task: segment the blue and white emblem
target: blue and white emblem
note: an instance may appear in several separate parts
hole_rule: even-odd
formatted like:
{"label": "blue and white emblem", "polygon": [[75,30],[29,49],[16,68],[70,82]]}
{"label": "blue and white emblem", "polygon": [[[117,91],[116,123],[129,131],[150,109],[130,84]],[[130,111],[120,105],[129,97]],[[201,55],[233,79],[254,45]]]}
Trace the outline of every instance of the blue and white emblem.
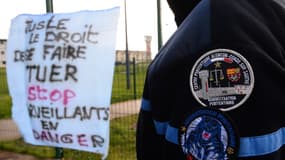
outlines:
{"label": "blue and white emblem", "polygon": [[215,108],[224,111],[228,111],[236,108],[243,104],[249,97],[253,89],[254,83],[254,76],[252,68],[248,61],[239,53],[235,51],[227,49],[216,49],[208,52],[203,55],[197,60],[192,69],[190,76],[190,85],[191,91],[196,100],[203,106],[208,107]]}
{"label": "blue and white emblem", "polygon": [[186,119],[184,125],[180,128],[179,133],[179,138],[181,147],[187,158],[187,160],[229,160],[234,159],[237,155],[239,144],[238,136],[236,131],[228,117],[225,116],[221,111],[210,109],[203,108],[195,112]]}

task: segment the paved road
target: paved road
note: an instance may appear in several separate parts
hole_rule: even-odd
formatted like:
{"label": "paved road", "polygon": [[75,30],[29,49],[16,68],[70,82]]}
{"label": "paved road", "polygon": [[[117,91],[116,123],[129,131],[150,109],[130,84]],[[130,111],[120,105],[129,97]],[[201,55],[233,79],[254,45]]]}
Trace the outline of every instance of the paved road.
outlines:
{"label": "paved road", "polygon": [[17,127],[15,123],[10,119],[6,119],[4,120],[0,120],[0,141],[3,141],[16,139],[20,138],[20,135]]}
{"label": "paved road", "polygon": [[[140,106],[141,100],[131,100],[133,101],[129,101],[113,104],[111,105],[110,110],[110,118],[112,119],[129,115],[138,113]],[[17,127],[13,120],[9,119],[4,119],[6,120],[0,120],[0,141],[4,141],[17,139],[21,137],[20,135]],[[37,159],[31,156],[27,155],[15,154],[15,153],[0,151],[0,160],[37,160]]]}

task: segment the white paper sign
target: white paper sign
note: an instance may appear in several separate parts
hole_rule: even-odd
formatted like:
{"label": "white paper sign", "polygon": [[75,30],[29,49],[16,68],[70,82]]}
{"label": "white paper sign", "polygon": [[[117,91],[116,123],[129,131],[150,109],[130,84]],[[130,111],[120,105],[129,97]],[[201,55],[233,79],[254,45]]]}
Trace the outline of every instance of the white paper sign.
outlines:
{"label": "white paper sign", "polygon": [[55,146],[93,152],[107,155],[109,142],[109,126],[110,110],[109,110],[111,95],[115,56],[115,46],[117,27],[119,12],[119,6],[113,9],[94,11],[82,11],[74,13],[62,14],[53,14],[33,15],[23,14],[13,18],[7,45],[7,73],[9,89],[13,104],[12,108],[13,118],[26,142],[36,145]]}

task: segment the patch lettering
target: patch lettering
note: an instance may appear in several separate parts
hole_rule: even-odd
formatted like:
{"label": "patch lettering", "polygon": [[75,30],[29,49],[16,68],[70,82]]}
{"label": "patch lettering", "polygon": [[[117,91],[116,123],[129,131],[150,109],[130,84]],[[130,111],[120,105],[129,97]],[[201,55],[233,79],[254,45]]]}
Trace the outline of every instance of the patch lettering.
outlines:
{"label": "patch lettering", "polygon": [[254,76],[253,71],[249,63],[242,55],[235,51],[227,49],[216,49],[206,53],[197,60],[192,69],[190,76],[190,83],[191,91],[195,98],[202,106],[215,108],[224,111],[228,111],[234,109],[238,107],[246,101],[250,95],[253,89],[254,83]]}

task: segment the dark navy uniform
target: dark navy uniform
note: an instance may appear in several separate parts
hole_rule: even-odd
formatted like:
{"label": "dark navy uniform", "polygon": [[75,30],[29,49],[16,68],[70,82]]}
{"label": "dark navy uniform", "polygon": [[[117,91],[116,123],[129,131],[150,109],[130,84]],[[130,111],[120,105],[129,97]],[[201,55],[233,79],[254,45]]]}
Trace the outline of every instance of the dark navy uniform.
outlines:
{"label": "dark navy uniform", "polygon": [[[285,0],[201,0],[194,3],[181,15],[186,14],[186,19],[176,16],[176,21],[179,26],[177,30],[160,51],[148,68],[142,101],[142,106],[139,115],[137,130],[137,156],[138,160],[167,159],[175,160],[192,159],[229,159],[252,160],[285,160],[285,102],[282,98],[285,98],[285,49]],[[170,4],[176,2],[169,0]]]}

